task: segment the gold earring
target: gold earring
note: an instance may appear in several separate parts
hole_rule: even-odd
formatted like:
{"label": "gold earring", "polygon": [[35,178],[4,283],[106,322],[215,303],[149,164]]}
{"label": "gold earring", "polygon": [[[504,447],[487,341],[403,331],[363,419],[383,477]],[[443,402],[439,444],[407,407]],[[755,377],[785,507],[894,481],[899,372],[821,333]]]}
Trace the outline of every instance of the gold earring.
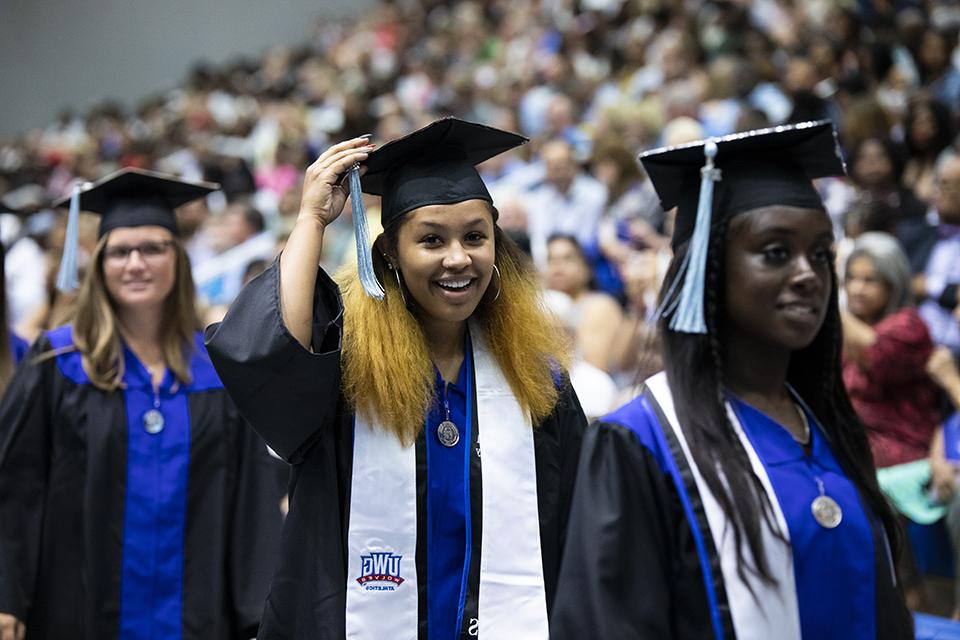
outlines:
{"label": "gold earring", "polygon": [[390,268],[395,274],[398,286],[398,291],[405,306],[406,302],[400,277],[399,269],[395,268],[391,263]]}

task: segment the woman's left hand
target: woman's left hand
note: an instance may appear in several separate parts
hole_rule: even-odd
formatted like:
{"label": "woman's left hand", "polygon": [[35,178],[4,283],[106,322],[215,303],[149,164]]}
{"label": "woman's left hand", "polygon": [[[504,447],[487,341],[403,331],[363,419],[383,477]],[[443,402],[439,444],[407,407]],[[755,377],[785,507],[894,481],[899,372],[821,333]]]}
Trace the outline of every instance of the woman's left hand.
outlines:
{"label": "woman's left hand", "polygon": [[[359,137],[332,146],[323,153],[305,171],[300,212],[300,216],[305,216],[325,227],[337,219],[349,194],[349,188],[345,183],[347,174],[353,166],[365,160],[374,147],[366,137]],[[361,174],[366,170],[361,167]]]}

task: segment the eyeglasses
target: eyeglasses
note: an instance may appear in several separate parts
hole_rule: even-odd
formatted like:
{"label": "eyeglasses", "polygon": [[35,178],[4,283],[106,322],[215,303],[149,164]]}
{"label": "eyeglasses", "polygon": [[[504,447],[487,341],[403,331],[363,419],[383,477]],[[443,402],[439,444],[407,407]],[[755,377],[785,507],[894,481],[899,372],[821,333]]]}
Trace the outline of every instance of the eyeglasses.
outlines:
{"label": "eyeglasses", "polygon": [[105,260],[119,265],[126,263],[130,256],[134,251],[138,252],[143,259],[147,261],[156,260],[165,254],[175,243],[171,240],[157,241],[146,242],[136,245],[119,245],[107,246],[104,250],[103,254]]}

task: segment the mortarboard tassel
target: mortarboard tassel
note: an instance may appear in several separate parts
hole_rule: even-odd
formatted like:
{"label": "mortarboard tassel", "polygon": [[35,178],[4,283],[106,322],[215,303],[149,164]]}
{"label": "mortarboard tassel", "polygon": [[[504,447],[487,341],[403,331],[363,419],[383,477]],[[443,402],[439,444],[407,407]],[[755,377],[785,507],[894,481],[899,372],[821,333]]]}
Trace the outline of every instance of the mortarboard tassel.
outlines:
{"label": "mortarboard tassel", "polygon": [[672,331],[686,333],[707,334],[703,303],[705,284],[705,276],[712,218],[714,183],[721,179],[721,171],[713,166],[718,150],[716,143],[709,140],[704,146],[705,164],[701,169],[701,177],[699,197],[695,225],[686,256],[668,295],[663,298],[665,304],[673,297],[673,289],[682,277],[683,284],[678,297],[670,306],[674,307],[669,327]]}
{"label": "mortarboard tassel", "polygon": [[78,278],[79,209],[79,201],[82,188],[82,183],[78,181],[73,187],[70,201],[67,225],[61,262],[56,283],[57,290],[66,293],[74,292],[79,287]]}
{"label": "mortarboard tassel", "polygon": [[369,296],[380,300],[384,299],[384,290],[376,277],[373,266],[371,248],[365,208],[363,202],[359,169],[359,165],[355,165],[349,172],[350,194],[358,264],[359,279],[364,290]]}

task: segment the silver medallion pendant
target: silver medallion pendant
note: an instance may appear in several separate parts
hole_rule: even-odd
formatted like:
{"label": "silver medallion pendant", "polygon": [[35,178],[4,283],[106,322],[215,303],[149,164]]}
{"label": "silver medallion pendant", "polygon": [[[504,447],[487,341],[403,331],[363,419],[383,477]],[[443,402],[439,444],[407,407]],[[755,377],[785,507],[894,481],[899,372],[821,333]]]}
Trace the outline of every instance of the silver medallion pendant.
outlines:
{"label": "silver medallion pendant", "polygon": [[437,431],[438,438],[441,444],[447,447],[454,447],[459,441],[460,435],[457,427],[453,422],[446,420],[439,424]]}
{"label": "silver medallion pendant", "polygon": [[842,520],[842,511],[837,502],[830,497],[825,495],[819,495],[811,504],[811,510],[814,517],[818,524],[823,528],[832,529],[838,526]]}
{"label": "silver medallion pendant", "polygon": [[143,425],[146,432],[150,434],[156,434],[163,430],[164,426],[164,418],[160,411],[156,409],[150,409],[143,416]]}

